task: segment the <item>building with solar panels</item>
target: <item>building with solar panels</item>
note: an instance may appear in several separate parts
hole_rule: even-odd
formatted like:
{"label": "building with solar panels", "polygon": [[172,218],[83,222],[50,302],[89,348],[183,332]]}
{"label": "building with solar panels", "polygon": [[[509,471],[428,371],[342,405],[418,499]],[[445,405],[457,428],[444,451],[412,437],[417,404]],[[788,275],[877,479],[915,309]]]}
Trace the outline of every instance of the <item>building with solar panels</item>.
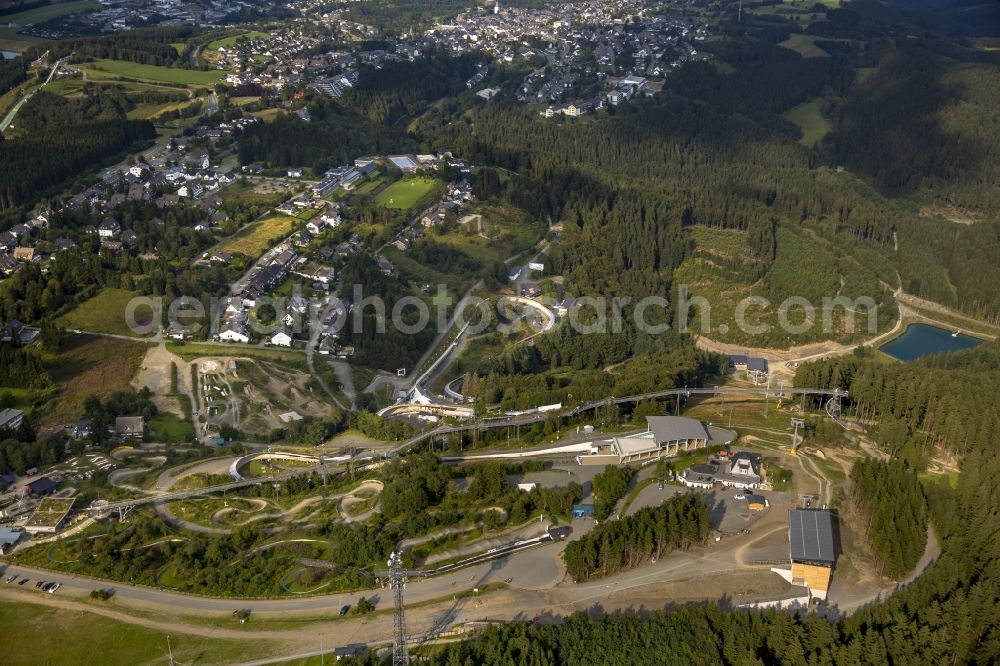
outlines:
{"label": "building with solar panels", "polygon": [[833,516],[830,511],[817,509],[794,509],[789,512],[789,537],[791,568],[791,583],[808,587],[811,596],[822,599],[826,598],[837,554]]}

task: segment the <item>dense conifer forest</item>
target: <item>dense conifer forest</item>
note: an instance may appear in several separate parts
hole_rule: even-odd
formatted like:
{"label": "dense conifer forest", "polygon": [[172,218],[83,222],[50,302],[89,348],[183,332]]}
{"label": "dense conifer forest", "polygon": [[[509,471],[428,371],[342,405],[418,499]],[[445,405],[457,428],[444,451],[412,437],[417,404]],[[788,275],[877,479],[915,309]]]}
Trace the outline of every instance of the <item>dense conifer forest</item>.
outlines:
{"label": "dense conifer forest", "polygon": [[658,506],[642,508],[633,515],[602,523],[589,533],[567,545],[564,556],[568,574],[577,581],[606,576],[635,567],[651,558],[656,559],[676,549],[684,549],[702,543],[709,534],[708,510],[702,498],[695,494],[677,494]]}
{"label": "dense conifer forest", "polygon": [[927,538],[926,525],[927,519],[924,495],[916,474],[904,461],[897,460],[887,463],[874,459],[863,459],[856,462],[851,472],[852,501],[866,522],[865,534],[876,555],[876,569],[891,578],[899,578],[913,569],[924,550]]}
{"label": "dense conifer forest", "polygon": [[77,100],[71,100],[43,91],[36,94],[28,101],[19,117],[18,135],[0,143],[0,211],[37,200],[40,195],[61,184],[72,175],[91,169],[106,159],[154,138],[155,131],[150,121],[128,120],[122,100],[111,93],[100,93]]}

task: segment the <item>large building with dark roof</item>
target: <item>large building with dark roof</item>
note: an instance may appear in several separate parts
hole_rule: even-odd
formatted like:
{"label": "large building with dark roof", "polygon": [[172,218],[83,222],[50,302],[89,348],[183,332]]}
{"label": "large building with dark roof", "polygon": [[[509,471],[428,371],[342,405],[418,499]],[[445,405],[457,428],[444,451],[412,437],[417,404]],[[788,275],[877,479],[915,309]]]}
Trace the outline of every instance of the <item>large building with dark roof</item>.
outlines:
{"label": "large building with dark roof", "polygon": [[812,596],[825,599],[828,591],[837,555],[833,516],[830,511],[817,509],[792,509],[789,514],[789,540],[792,583],[802,585],[808,588]]}
{"label": "large building with dark roof", "polygon": [[745,373],[746,377],[752,380],[755,384],[762,380],[766,380],[769,372],[769,367],[768,362],[765,358],[734,354],[727,357],[729,368],[737,372],[741,372]]}
{"label": "large building with dark roof", "polygon": [[583,464],[615,464],[641,462],[667,456],[675,456],[681,452],[704,447],[729,444],[735,437],[735,433],[718,428],[710,428],[704,423],[695,419],[667,415],[667,416],[647,416],[648,431],[633,436],[615,437],[607,441],[593,444],[589,455],[578,456],[578,463]]}

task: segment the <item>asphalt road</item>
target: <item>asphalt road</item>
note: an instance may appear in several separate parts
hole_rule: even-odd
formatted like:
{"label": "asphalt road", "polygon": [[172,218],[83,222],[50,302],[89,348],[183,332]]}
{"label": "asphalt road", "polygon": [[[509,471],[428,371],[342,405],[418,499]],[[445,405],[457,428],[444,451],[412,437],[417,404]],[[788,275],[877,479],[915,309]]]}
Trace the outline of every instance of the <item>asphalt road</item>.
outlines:
{"label": "asphalt road", "polygon": [[[239,608],[250,608],[257,612],[321,611],[339,607],[345,598],[344,594],[274,599],[236,599],[190,595],[150,587],[136,586],[14,565],[8,565],[3,572],[4,577],[14,574],[32,579],[22,589],[33,588],[38,580],[61,583],[69,590],[78,590],[88,594],[91,590],[113,588],[116,598],[163,605],[182,610],[212,612],[230,612]],[[477,586],[512,578],[511,584],[528,589],[539,589],[556,585],[562,577],[562,571],[555,558],[564,544],[557,542],[518,552],[511,556],[461,569],[455,572],[432,578],[413,578],[408,582],[406,590],[407,604],[414,604],[452,595],[459,591],[466,591],[472,580]],[[375,588],[371,590],[352,592],[349,597],[387,595],[388,589]],[[8,584],[17,588],[16,581]]]}

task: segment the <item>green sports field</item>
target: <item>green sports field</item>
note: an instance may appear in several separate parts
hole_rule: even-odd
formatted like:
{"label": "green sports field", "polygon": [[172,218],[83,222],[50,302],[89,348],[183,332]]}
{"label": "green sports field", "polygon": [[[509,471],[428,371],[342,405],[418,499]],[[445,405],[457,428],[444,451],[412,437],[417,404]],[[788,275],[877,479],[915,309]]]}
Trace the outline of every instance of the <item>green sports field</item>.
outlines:
{"label": "green sports field", "polygon": [[375,197],[375,204],[389,208],[404,209],[413,208],[435,189],[440,182],[432,178],[422,177],[412,177],[400,180],[385,189]]}
{"label": "green sports field", "polygon": [[140,80],[189,85],[209,86],[217,82],[224,76],[224,72],[218,71],[204,71],[149,65],[124,61],[100,59],[85,67],[89,73],[97,73],[93,78],[104,78],[101,74]]}

